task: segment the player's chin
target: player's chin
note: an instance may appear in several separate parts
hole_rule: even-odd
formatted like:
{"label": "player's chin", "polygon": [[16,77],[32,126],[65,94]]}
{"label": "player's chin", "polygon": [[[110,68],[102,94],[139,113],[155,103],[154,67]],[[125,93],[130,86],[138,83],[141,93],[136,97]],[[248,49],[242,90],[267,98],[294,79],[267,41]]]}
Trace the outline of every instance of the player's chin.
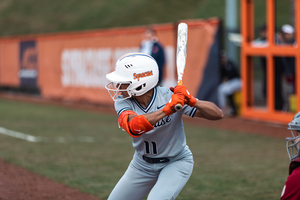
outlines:
{"label": "player's chin", "polygon": [[129,96],[130,95],[126,92],[125,92],[120,93],[122,94],[123,98],[128,98]]}

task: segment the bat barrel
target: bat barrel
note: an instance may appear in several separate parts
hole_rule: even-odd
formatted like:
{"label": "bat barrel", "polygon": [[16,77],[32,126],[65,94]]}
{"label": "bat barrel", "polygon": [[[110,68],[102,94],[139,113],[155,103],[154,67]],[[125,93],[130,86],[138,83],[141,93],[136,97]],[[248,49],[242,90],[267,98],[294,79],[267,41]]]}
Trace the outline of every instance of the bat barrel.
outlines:
{"label": "bat barrel", "polygon": [[[177,67],[178,81],[177,85],[183,85],[182,80],[182,79],[184,72],[186,60],[186,51],[187,45],[188,31],[188,27],[186,23],[180,23],[178,26],[177,48],[176,63]],[[182,105],[179,103],[173,107],[177,111],[183,110],[182,109],[183,105]]]}

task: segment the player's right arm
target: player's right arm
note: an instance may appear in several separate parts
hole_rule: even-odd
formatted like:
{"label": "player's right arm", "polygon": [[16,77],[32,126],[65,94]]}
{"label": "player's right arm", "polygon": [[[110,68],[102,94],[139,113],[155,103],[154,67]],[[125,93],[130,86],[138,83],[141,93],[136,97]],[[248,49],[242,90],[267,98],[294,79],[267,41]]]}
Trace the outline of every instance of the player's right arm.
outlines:
{"label": "player's right arm", "polygon": [[151,130],[154,128],[148,120],[142,115],[138,115],[134,112],[131,110],[126,110],[121,113],[118,119],[118,121],[119,127],[123,127],[121,128],[126,131],[130,136],[134,137],[138,137],[142,135],[142,134]]}
{"label": "player's right arm", "polygon": [[142,114],[144,115],[138,115],[134,112],[131,110],[126,110],[121,113],[120,113],[118,121],[119,127],[122,127],[127,133],[133,137],[138,137],[154,128],[153,125],[155,124],[164,117],[172,114],[176,112],[174,108],[174,106],[178,104],[179,103],[184,104],[184,96],[181,94],[173,94],[170,100],[165,106],[162,110],[159,110],[152,113]]}
{"label": "player's right arm", "polygon": [[[159,111],[156,111],[152,113],[143,114],[143,115],[148,121],[151,125],[154,125],[155,124],[164,117],[166,116],[165,112],[161,110],[157,110]],[[129,121],[130,121],[135,117],[137,116],[133,115],[129,115]]]}
{"label": "player's right arm", "polygon": [[121,128],[126,131],[130,136],[134,137],[138,137],[154,128],[153,125],[155,124],[167,114],[161,110],[159,110],[152,113],[142,114],[144,115],[138,115],[134,112],[130,110],[126,110],[120,114],[118,121],[119,127],[123,127]]}

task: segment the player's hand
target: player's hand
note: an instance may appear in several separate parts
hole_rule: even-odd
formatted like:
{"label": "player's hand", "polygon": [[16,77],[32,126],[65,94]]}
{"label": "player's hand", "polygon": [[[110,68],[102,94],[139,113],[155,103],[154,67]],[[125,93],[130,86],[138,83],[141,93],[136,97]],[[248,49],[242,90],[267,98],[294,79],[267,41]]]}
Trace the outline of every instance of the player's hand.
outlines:
{"label": "player's hand", "polygon": [[186,88],[186,86],[182,85],[177,85],[179,86],[175,86],[175,88],[171,87],[170,88],[171,91],[175,93],[174,94],[182,93],[185,97],[185,101],[186,101],[185,103],[192,107],[194,107],[197,101],[197,99],[190,94]]}
{"label": "player's hand", "polygon": [[174,108],[179,102],[183,107],[185,103],[185,98],[183,94],[181,93],[177,93],[179,94],[173,94],[170,100],[165,106],[162,110],[164,111],[167,116],[168,116],[176,112],[175,108]]}

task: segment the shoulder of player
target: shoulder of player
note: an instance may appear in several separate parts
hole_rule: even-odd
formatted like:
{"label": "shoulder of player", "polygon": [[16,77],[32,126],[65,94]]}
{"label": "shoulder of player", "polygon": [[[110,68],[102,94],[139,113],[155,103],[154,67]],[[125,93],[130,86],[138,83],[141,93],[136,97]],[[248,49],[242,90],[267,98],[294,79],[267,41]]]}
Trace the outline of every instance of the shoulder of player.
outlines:
{"label": "shoulder of player", "polygon": [[287,179],[286,185],[288,185],[292,184],[297,183],[297,186],[298,184],[299,186],[300,189],[300,183],[299,185],[298,182],[299,183],[300,179],[300,167],[295,167],[297,168],[294,168],[290,174]]}
{"label": "shoulder of player", "polygon": [[158,86],[156,87],[157,91],[157,94],[160,96],[168,95],[172,95],[173,93],[169,88],[165,87]]}
{"label": "shoulder of player", "polygon": [[156,87],[157,91],[164,93],[171,92],[171,90],[167,87],[158,86]]}
{"label": "shoulder of player", "polygon": [[[296,167],[293,171],[292,174],[295,174],[295,176],[299,177],[299,182],[300,180],[300,166]],[[299,185],[300,187],[300,184]]]}
{"label": "shoulder of player", "polygon": [[[300,158],[297,158],[291,162],[289,166],[289,174],[293,174],[291,173],[296,169],[300,167]],[[300,169],[296,170],[299,171],[299,170]]]}
{"label": "shoulder of player", "polygon": [[114,103],[115,107],[119,105],[130,104],[131,100],[131,98],[127,99],[126,99],[119,101],[115,101]]}
{"label": "shoulder of player", "polygon": [[128,110],[132,110],[132,101],[130,97],[129,99],[127,99],[119,101],[115,101],[114,106],[117,113],[119,115],[124,111]]}
{"label": "shoulder of player", "polygon": [[294,188],[296,187],[300,189],[300,183],[299,185],[300,177],[300,167],[296,168],[292,173],[292,174],[289,175],[287,179],[286,184],[285,184],[287,188],[293,187]]}

